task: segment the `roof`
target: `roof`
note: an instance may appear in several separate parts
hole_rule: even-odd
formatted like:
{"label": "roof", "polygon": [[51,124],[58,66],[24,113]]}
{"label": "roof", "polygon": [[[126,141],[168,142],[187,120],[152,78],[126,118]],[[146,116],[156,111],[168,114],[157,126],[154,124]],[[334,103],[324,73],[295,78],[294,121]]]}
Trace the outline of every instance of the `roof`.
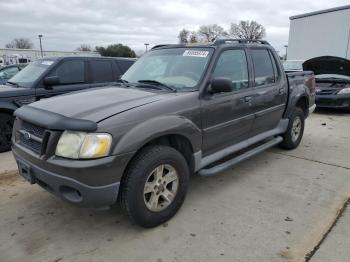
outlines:
{"label": "roof", "polygon": [[0,67],[0,70],[13,67],[23,67],[28,64],[12,64],[10,65],[5,65]]}
{"label": "roof", "polygon": [[[94,54],[98,54],[98,52],[94,51],[71,51],[53,50],[43,50],[43,52],[48,52],[61,53],[63,54],[68,53],[85,54],[91,53]],[[0,48],[0,50],[5,51],[21,51],[41,52],[40,49],[27,49],[9,48]]]}
{"label": "roof", "polygon": [[39,60],[54,60],[69,59],[73,58],[76,59],[86,58],[93,59],[97,59],[102,60],[100,59],[111,60],[123,60],[130,61],[134,61],[138,60],[136,58],[122,57],[110,57],[98,56],[100,57],[92,56],[71,56],[67,55],[69,56],[47,56],[36,59]]}
{"label": "roof", "polygon": [[250,45],[248,44],[255,45],[266,45],[270,46],[270,45],[267,41],[263,40],[245,39],[237,39],[227,38],[221,39],[219,38],[213,42],[203,43],[197,43],[177,44],[160,44],[153,47],[150,49],[152,50],[160,48],[175,48],[179,47],[194,48],[201,48],[214,47],[226,44],[241,44]]}
{"label": "roof", "polygon": [[346,6],[342,6],[328,9],[312,12],[307,13],[294,16],[291,16],[290,19],[291,20],[313,16],[321,14],[329,13],[343,10],[350,9],[350,5],[344,5]]}

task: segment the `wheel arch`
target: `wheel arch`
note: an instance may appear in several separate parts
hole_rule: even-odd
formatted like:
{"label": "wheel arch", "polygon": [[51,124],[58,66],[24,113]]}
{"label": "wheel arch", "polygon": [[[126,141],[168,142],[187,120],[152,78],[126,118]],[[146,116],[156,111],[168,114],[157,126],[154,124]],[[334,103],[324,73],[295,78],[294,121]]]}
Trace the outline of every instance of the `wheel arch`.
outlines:
{"label": "wheel arch", "polygon": [[308,116],[309,106],[309,100],[306,94],[299,94],[297,95],[292,97],[289,102],[285,113],[284,112],[284,117],[286,118],[290,118],[292,115],[295,108],[295,107],[299,107],[303,110],[305,118]]}
{"label": "wheel arch", "polygon": [[164,145],[169,146],[179,151],[183,155],[187,162],[191,171],[193,171],[195,167],[194,153],[199,152],[201,148],[202,138],[200,129],[192,122],[187,118],[176,116],[168,116],[149,120],[136,126],[124,135],[123,135],[114,148],[113,153],[115,155],[121,154],[129,152],[134,152],[130,159],[126,165],[126,168],[138,153],[145,147],[155,145]]}
{"label": "wheel arch", "polygon": [[304,95],[298,98],[300,99],[296,99],[298,100],[296,101],[295,106],[301,108],[303,110],[305,118],[306,117],[308,116],[309,103],[308,98]]}
{"label": "wheel arch", "polygon": [[12,115],[17,108],[15,105],[8,103],[4,102],[0,102],[0,113],[12,114],[10,115]]}

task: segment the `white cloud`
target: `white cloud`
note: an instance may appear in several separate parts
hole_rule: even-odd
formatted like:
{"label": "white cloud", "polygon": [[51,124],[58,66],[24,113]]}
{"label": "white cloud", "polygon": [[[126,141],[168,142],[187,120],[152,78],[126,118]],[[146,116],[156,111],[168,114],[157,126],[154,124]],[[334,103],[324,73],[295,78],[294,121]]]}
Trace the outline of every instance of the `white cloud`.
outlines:
{"label": "white cloud", "polygon": [[153,45],[161,43],[176,43],[179,30],[185,28],[196,30],[200,25],[216,23],[228,29],[231,22],[237,22],[241,20],[256,20],[265,26],[267,30],[267,39],[279,50],[284,50],[282,46],[288,42],[289,16],[347,4],[349,0],[334,0],[330,2],[325,0],[310,2],[299,0],[290,1],[268,0],[263,1],[253,0],[227,0],[222,2],[207,0],[194,0],[190,1],[176,0],[150,0],[146,1],[132,0],[101,0],[97,1],[87,0],[60,1],[52,0],[14,0],[8,1],[0,0],[1,19],[0,24],[0,47],[4,45],[16,37],[28,37],[38,46],[37,34],[43,34],[43,45],[45,49],[58,50],[75,50],[82,42],[92,46],[119,43],[127,44],[137,50],[145,49],[143,44],[147,42]]}

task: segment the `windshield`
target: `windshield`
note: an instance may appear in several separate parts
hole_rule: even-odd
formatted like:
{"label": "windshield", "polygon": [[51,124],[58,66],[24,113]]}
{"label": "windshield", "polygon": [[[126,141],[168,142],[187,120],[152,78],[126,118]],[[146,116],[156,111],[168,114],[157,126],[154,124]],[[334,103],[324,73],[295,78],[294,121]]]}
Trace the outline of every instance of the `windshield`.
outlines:
{"label": "windshield", "polygon": [[9,68],[5,68],[0,71],[0,78],[3,79],[8,79],[12,76],[14,75],[19,71],[17,67],[7,67]]}
{"label": "windshield", "polygon": [[25,87],[31,87],[34,81],[36,81],[43,73],[50,66],[55,62],[52,60],[36,60],[28,65],[17,74],[8,80],[9,83],[17,84],[18,86]]}
{"label": "windshield", "polygon": [[295,71],[293,70],[298,71],[302,71],[303,69],[303,61],[288,61],[288,60],[283,63],[283,65],[284,69],[288,71],[288,70]]}
{"label": "windshield", "polygon": [[192,90],[196,88],[202,76],[213,50],[210,48],[173,48],[171,49],[164,49],[151,51],[143,56],[133,65],[129,69],[123,76],[122,80],[132,83],[146,83],[151,84],[156,82],[181,90],[190,89]]}

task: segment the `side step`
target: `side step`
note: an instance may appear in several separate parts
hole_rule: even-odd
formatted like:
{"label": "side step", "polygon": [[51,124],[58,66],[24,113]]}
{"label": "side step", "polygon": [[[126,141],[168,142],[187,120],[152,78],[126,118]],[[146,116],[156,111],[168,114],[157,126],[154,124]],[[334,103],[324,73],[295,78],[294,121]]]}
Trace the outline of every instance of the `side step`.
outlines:
{"label": "side step", "polygon": [[223,163],[221,163],[213,167],[205,169],[205,168],[199,170],[198,175],[203,176],[210,176],[215,175],[226,170],[239,163],[261,152],[278,144],[283,141],[283,139],[280,135],[267,142],[254,148],[249,151],[246,152]]}

